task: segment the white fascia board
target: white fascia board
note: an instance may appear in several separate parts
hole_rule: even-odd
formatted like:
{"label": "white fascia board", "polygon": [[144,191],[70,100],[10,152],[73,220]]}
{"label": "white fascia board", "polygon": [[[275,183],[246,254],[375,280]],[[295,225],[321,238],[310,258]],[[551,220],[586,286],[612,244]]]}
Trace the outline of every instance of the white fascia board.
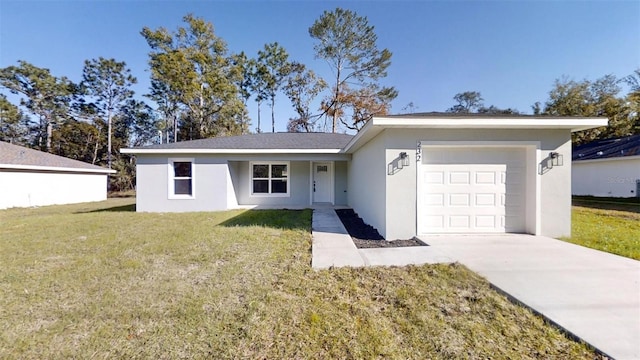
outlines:
{"label": "white fascia board", "polygon": [[572,163],[575,164],[604,162],[615,161],[622,161],[626,160],[630,161],[635,160],[640,160],[640,155],[635,155],[633,156],[628,156],[612,157],[597,159],[588,159],[582,160],[578,159],[576,160],[572,160]]}
{"label": "white fascia board", "polygon": [[126,154],[339,154],[342,150],[340,149],[188,149],[190,148],[182,149],[144,149],[127,148],[119,150],[121,153]]}
{"label": "white fascia board", "polygon": [[115,174],[118,171],[106,169],[92,169],[78,168],[58,167],[44,166],[26,165],[4,164],[0,164],[0,169],[32,170],[37,171],[67,172],[90,173]]}
{"label": "white fascia board", "polygon": [[608,125],[608,119],[595,117],[585,118],[553,118],[543,117],[521,118],[476,118],[472,117],[466,118],[462,117],[450,118],[445,117],[439,118],[432,117],[424,118],[374,117],[358,132],[344,148],[344,152],[354,152],[359,148],[385,129],[390,128],[414,128],[419,129],[434,128],[465,129],[567,129],[575,132]]}
{"label": "white fascia board", "polygon": [[343,149],[343,152],[347,153],[351,153],[355,151],[359,148],[377,135],[384,130],[384,127],[374,126],[373,119],[366,123],[364,127],[359,130],[358,132],[349,142]]}
{"label": "white fascia board", "polygon": [[546,117],[518,118],[466,118],[462,117],[458,118],[403,118],[375,117],[370,121],[374,127],[397,128],[465,128],[474,129],[489,128],[512,129],[569,129],[572,131],[579,131],[608,125],[608,118],[598,118],[594,117],[584,118],[550,118]]}

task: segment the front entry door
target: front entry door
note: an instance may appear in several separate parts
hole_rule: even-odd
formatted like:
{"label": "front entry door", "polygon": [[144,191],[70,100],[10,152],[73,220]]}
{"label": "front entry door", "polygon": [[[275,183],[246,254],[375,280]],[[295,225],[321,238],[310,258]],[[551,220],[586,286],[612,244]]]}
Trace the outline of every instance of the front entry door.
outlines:
{"label": "front entry door", "polygon": [[328,203],[332,202],[332,193],[331,184],[332,170],[331,163],[313,163],[313,187],[312,191],[313,195],[313,203]]}

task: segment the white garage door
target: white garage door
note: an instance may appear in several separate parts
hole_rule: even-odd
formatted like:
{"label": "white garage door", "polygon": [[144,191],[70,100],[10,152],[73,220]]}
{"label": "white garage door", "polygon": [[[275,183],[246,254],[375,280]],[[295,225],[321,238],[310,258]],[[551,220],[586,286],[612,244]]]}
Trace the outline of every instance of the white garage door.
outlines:
{"label": "white garage door", "polygon": [[418,224],[418,233],[476,233],[525,232],[525,150],[516,148],[472,149],[447,149],[437,148],[433,150],[423,150],[419,191],[421,197]]}

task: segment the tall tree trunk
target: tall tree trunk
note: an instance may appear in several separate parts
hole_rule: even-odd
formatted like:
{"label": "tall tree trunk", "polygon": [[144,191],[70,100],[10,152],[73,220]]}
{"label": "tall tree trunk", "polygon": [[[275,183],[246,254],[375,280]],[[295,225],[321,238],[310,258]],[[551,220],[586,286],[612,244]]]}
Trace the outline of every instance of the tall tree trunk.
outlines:
{"label": "tall tree trunk", "polygon": [[[178,129],[177,114],[174,114],[173,117],[173,127],[174,143],[177,142],[178,134]],[[167,137],[167,141],[168,143],[168,139]]]}
{"label": "tall tree trunk", "polygon": [[47,132],[46,145],[46,151],[50,153],[51,153],[51,147],[52,135],[53,125],[51,121],[47,121],[46,132]]}
{"label": "tall tree trunk", "polygon": [[111,139],[112,127],[111,110],[109,109],[107,114],[108,122],[108,152],[107,156],[108,162],[108,168],[111,169]]}
{"label": "tall tree trunk", "polygon": [[333,113],[332,129],[332,133],[336,133],[337,129],[338,117],[338,109],[339,93],[340,95],[339,88],[340,84],[341,68],[341,62],[339,62],[337,67],[336,80],[335,95],[333,107],[334,112]]}
{"label": "tall tree trunk", "polygon": [[94,166],[97,160],[99,144],[99,131],[97,135],[96,133],[96,137],[94,151],[92,162],[92,163]]}
{"label": "tall tree trunk", "polygon": [[274,107],[275,99],[276,98],[272,97],[271,104],[271,109],[272,127],[272,133],[275,133],[275,124]]}
{"label": "tall tree trunk", "polygon": [[257,108],[258,114],[257,118],[258,122],[257,131],[259,134],[261,131],[260,127],[261,125],[260,107],[261,103],[262,102],[258,101],[258,105]]}
{"label": "tall tree trunk", "polygon": [[[109,109],[107,114],[108,118],[108,152],[107,156],[108,160],[108,169],[111,169],[111,137],[112,127],[111,110]],[[111,174],[107,174],[107,191],[111,191],[111,187],[110,178]]]}

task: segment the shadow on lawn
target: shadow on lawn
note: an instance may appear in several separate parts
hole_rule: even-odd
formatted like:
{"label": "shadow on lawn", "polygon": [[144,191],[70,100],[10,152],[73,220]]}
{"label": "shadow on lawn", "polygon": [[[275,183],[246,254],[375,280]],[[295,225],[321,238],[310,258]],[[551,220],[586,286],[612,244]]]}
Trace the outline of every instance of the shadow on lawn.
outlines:
{"label": "shadow on lawn", "polygon": [[82,211],[76,213],[89,213],[110,212],[135,212],[136,210],[136,205],[134,204],[130,204],[126,205],[118,206],[108,208],[104,208],[87,211]]}
{"label": "shadow on lawn", "polygon": [[311,216],[312,212],[310,209],[300,210],[248,210],[221,223],[220,226],[228,227],[245,226],[262,226],[266,227],[290,230],[298,230],[311,231]]}
{"label": "shadow on lawn", "polygon": [[614,198],[602,197],[580,196],[572,196],[572,205],[596,209],[611,210],[624,211],[636,213],[640,213],[640,198],[637,197],[633,198]]}

